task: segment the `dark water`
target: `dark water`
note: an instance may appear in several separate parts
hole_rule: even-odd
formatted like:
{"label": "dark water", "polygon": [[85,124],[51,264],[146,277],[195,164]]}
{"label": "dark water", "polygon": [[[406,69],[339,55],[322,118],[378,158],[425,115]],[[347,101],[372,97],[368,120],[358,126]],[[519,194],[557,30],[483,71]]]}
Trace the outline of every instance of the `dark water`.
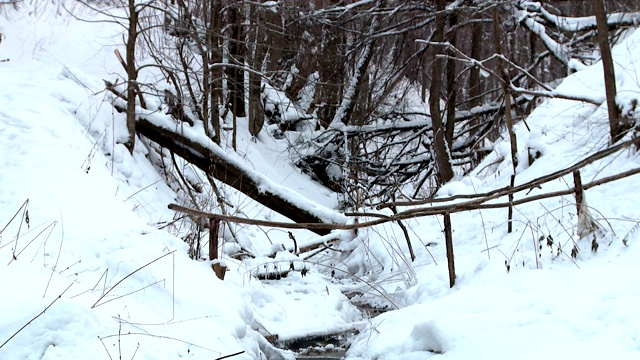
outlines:
{"label": "dark water", "polygon": [[356,335],[357,331],[344,332],[339,334],[307,337],[286,342],[280,346],[296,353],[296,359],[314,359],[318,360],[329,359],[340,359],[345,357],[350,342]]}
{"label": "dark water", "polygon": [[[327,334],[315,336],[308,336],[283,342],[279,342],[276,337],[270,341],[279,348],[289,350],[296,353],[296,359],[333,360],[345,358],[348,349],[352,341],[358,335],[359,331],[354,327],[353,329],[332,334]],[[357,293],[353,293],[347,296],[353,305],[357,307],[366,318],[372,318],[389,310],[387,307],[375,307],[361,300],[363,294]]]}

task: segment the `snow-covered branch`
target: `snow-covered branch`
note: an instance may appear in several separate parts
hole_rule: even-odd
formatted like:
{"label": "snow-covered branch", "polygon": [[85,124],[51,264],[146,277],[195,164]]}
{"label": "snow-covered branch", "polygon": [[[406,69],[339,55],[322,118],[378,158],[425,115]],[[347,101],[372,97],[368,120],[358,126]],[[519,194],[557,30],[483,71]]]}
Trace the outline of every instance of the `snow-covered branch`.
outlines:
{"label": "snow-covered branch", "polygon": [[[224,183],[238,190],[259,203],[281,214],[298,223],[319,223],[342,224],[347,223],[347,217],[312,201],[292,190],[274,182],[264,175],[257,173],[235,156],[235,153],[227,153],[204,134],[188,127],[177,127],[173,121],[165,115],[154,113],[140,113],[136,125],[136,130],[142,135],[173,151],[197,167]],[[324,235],[328,231],[321,229],[313,229],[319,234]]]}
{"label": "snow-covered branch", "polygon": [[[531,13],[536,13],[546,22],[552,25],[559,30],[569,32],[576,32],[587,31],[596,29],[596,20],[595,16],[574,17],[555,15],[546,10],[540,2],[534,2],[524,1],[520,3],[520,7]],[[610,27],[629,26],[638,26],[640,23],[640,12],[618,12],[608,14],[607,18],[607,22]]]}

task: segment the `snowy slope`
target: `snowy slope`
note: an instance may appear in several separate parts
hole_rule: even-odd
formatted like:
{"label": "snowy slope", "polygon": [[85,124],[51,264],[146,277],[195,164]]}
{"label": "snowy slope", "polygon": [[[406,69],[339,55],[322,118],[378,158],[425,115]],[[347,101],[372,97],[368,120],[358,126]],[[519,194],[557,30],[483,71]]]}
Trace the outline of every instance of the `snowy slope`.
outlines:
{"label": "snowy slope", "polygon": [[[518,206],[514,210],[514,233],[507,234],[506,209],[465,212],[452,215],[457,281],[455,287],[449,290],[441,218],[427,218],[411,221],[412,236],[419,257],[415,265],[416,277],[405,276],[405,283],[396,282],[386,287],[392,291],[396,285],[396,302],[406,306],[402,310],[389,312],[373,319],[368,330],[359,335],[349,353],[349,359],[424,359],[433,357],[448,359],[634,359],[640,358],[640,313],[637,309],[640,293],[638,286],[640,252],[637,225],[640,221],[637,175],[587,190],[586,197],[592,215],[603,230],[597,234],[598,251],[591,252],[593,236],[581,240],[576,233],[575,201],[572,196],[548,199]],[[569,166],[593,152],[607,147],[609,139],[606,104],[600,107],[568,100],[553,99],[545,102],[526,119],[531,131],[522,122],[516,127],[520,156],[516,184],[520,184]],[[496,150],[470,175],[446,185],[440,192],[441,196],[480,193],[507,186],[512,172],[508,141],[504,140],[496,144]],[[626,110],[633,110],[631,104],[640,98],[640,32],[635,31],[613,50],[619,92],[618,101]],[[640,167],[637,151],[631,147],[581,169],[583,183]],[[557,92],[605,99],[601,64],[597,63],[567,78],[558,88]],[[572,175],[516,195],[516,199],[573,187]],[[541,157],[528,167],[527,147],[541,151]],[[371,250],[383,259],[387,248]],[[575,260],[570,255],[574,244],[579,251]],[[420,245],[428,242],[433,257]],[[640,120],[640,112],[636,109],[630,115]],[[404,241],[398,230],[392,236]],[[549,236],[553,244],[546,244]]]}
{"label": "snowy slope", "polygon": [[[173,214],[166,210],[166,204],[175,200],[174,195],[146,159],[144,146],[137,147],[133,157],[117,141],[122,135],[122,117],[113,115],[111,106],[103,101],[101,78],[110,79],[119,66],[112,52],[122,30],[112,24],[98,25],[75,20],[63,12],[57,15],[50,4],[11,14],[12,20],[3,24],[4,40],[0,46],[0,58],[11,60],[0,64],[0,220],[2,228],[8,223],[0,238],[0,299],[0,344],[5,342],[24,325],[29,324],[0,349],[0,359],[101,359],[117,358],[154,359],[187,357],[195,359],[210,359],[243,351],[237,358],[252,359],[272,352],[265,339],[252,330],[253,313],[233,282],[223,283],[215,277],[208,264],[189,260],[183,241],[155,228],[156,224],[172,220]],[[57,301],[37,319],[29,321],[59,297]],[[19,208],[28,198],[28,207]],[[24,221],[27,209],[29,222]]]}
{"label": "snowy slope", "polygon": [[[113,80],[123,72],[112,51],[121,45],[121,27],[101,20],[93,13],[69,1],[74,17],[55,4],[36,2],[6,13],[8,20],[3,20],[0,59],[10,59],[0,64],[0,260],[0,309],[0,359],[103,359],[115,358],[156,359],[174,358],[213,359],[232,354],[238,359],[291,358],[292,354],[274,349],[262,335],[277,334],[281,340],[347,327],[360,316],[336,286],[326,282],[326,277],[313,270],[302,280],[298,272],[282,287],[269,287],[251,278],[255,268],[228,260],[229,270],[223,283],[215,277],[208,261],[189,260],[185,242],[158,228],[171,229],[174,215],[166,206],[180,200],[146,157],[150,150],[139,140],[132,157],[121,143],[127,140],[123,116],[114,111],[102,80]],[[337,204],[336,197],[282,160],[287,144],[275,144],[272,138],[262,135],[255,144],[245,132],[239,132],[238,158],[275,183],[288,187],[329,209]],[[240,227],[233,235],[247,248],[257,254],[271,252],[271,241],[288,242],[286,232],[261,231],[252,227]],[[280,216],[223,187],[237,215],[282,220]],[[313,234],[301,230],[293,232],[302,243]]]}

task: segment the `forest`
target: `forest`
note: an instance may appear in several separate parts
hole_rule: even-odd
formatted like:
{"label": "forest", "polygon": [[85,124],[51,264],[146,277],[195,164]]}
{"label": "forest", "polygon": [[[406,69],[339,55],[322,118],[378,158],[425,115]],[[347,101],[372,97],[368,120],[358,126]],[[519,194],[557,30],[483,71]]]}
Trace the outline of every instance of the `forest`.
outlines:
{"label": "forest", "polygon": [[[210,189],[177,174],[185,199],[179,206],[225,216],[224,199],[217,189],[216,181],[231,186],[256,201],[322,236],[346,223],[324,216],[277,191],[262,191],[263,179],[230,160],[225,152],[237,150],[237,129],[242,126],[259,142],[261,133],[288,142],[289,161],[315,181],[337,193],[341,199],[339,211],[351,218],[366,216],[369,208],[390,208],[395,214],[372,222],[400,221],[426,213],[397,214],[397,206],[420,205],[433,198],[442,185],[476,168],[504,134],[508,137],[513,172],[510,185],[513,189],[519,161],[514,125],[522,122],[545,99],[556,98],[597,105],[604,102],[587,94],[563,93],[554,89],[563,78],[602,59],[605,67],[611,143],[616,143],[635,128],[635,119],[621,112],[625,104],[617,104],[610,44],[640,20],[632,1],[598,2],[572,1],[329,1],[129,1],[115,2],[127,16],[115,16],[90,1],[83,5],[105,14],[127,30],[125,53],[115,52],[127,76],[105,84],[115,97],[113,106],[126,115],[129,138],[125,145],[133,152],[137,132],[171,154],[160,154],[161,160],[177,156],[204,172]],[[161,109],[172,118],[176,126],[152,121],[146,115]],[[536,149],[528,148],[527,167],[540,155]],[[161,162],[180,173],[175,159]],[[451,213],[445,205],[437,215]],[[159,100],[147,105],[146,96]],[[225,221],[252,222],[227,217]],[[367,225],[346,226],[354,230]]]}
{"label": "forest", "polygon": [[315,351],[349,359],[470,358],[636,358],[640,347],[639,316],[627,309],[640,300],[640,292],[628,284],[636,280],[640,221],[636,198],[640,120],[640,4],[627,0],[0,0],[0,243],[0,289],[24,289],[1,299],[0,340],[0,358],[82,359],[90,351],[104,358],[293,359]]}

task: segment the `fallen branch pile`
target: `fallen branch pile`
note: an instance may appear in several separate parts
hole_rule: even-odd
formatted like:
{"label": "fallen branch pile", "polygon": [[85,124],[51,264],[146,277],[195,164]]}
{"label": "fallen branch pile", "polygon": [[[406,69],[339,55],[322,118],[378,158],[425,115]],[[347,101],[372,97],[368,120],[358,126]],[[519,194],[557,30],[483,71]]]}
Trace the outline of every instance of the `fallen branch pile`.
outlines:
{"label": "fallen branch pile", "polygon": [[[566,168],[517,186],[508,186],[485,193],[457,195],[450,197],[417,201],[396,202],[379,205],[378,209],[391,208],[394,215],[387,215],[372,213],[346,213],[347,216],[360,218],[365,217],[377,219],[363,222],[355,222],[347,224],[307,223],[290,223],[251,219],[205,212],[196,210],[173,204],[168,204],[170,209],[197,217],[243,224],[284,228],[291,229],[306,229],[317,232],[322,230],[327,232],[331,230],[354,230],[392,222],[428,216],[443,215],[445,220],[445,234],[450,282],[451,287],[455,282],[455,269],[453,252],[452,233],[450,214],[459,212],[485,209],[510,208],[514,206],[549,198],[574,194],[578,203],[582,201],[584,190],[615,181],[640,173],[640,167],[635,168],[583,184],[580,178],[579,170],[592,163],[625,148],[638,143],[638,139],[634,138],[630,140],[616,144],[593,154],[571,166]],[[551,181],[556,180],[569,174],[573,174],[575,186],[567,189],[530,196],[516,200],[512,200],[515,193],[536,188],[541,189],[543,185]],[[404,211],[396,212],[396,206],[419,206]],[[509,201],[505,202],[488,202],[508,195]],[[320,241],[307,247],[319,248],[326,242]],[[433,203],[447,203],[439,206],[432,206]],[[461,199],[471,199],[463,202],[453,202]]]}
{"label": "fallen branch pile", "polygon": [[[392,215],[388,215],[373,213],[346,213],[345,215],[351,217],[376,217],[377,219],[368,221],[348,224],[335,224],[311,222],[290,223],[253,219],[210,213],[189,208],[174,204],[169,204],[169,209],[197,217],[220,220],[235,223],[293,229],[305,229],[317,232],[321,230],[354,230],[396,221],[428,216],[449,214],[466,211],[503,208],[559,196],[568,195],[575,193],[575,188],[540,194],[508,202],[486,203],[492,200],[527,190],[538,188],[547,183],[573,173],[592,163],[638,142],[638,139],[632,139],[617,144],[595,153],[571,166],[517,186],[508,186],[485,193],[457,195],[449,197],[414,201],[388,203],[380,205],[377,209],[382,209],[395,206],[416,206],[435,203],[448,203],[438,206],[422,206],[398,212]],[[589,182],[582,186],[585,190],[634,175],[640,173],[640,168],[635,168],[630,170]],[[468,201],[449,203],[460,199],[473,199]]]}

